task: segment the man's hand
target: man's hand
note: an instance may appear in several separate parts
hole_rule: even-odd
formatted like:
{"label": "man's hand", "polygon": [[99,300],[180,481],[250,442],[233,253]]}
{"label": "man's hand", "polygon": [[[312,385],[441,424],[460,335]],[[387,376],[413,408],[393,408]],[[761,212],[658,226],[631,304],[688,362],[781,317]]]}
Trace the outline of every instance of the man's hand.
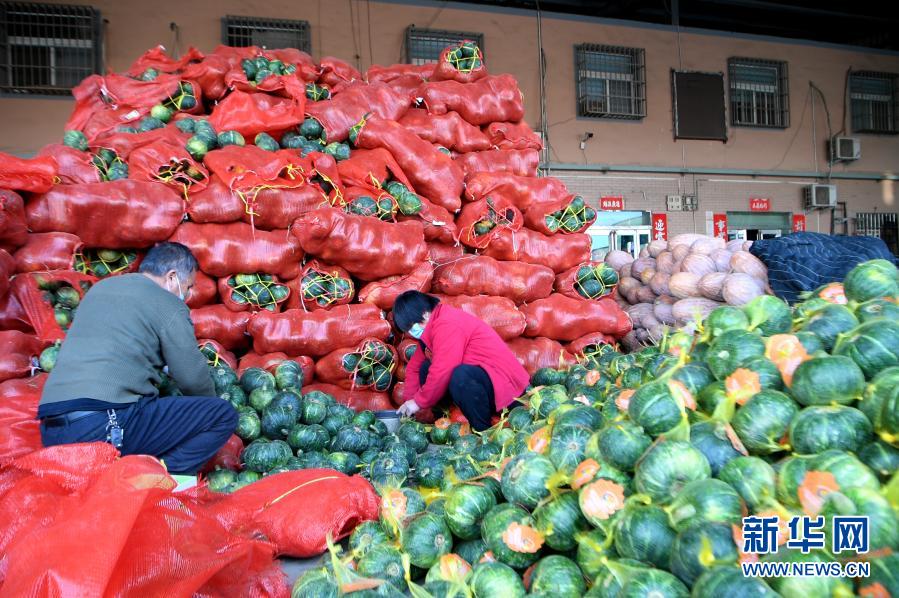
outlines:
{"label": "man's hand", "polygon": [[401,407],[397,409],[397,413],[401,416],[406,416],[411,417],[421,409],[414,400],[407,400]]}

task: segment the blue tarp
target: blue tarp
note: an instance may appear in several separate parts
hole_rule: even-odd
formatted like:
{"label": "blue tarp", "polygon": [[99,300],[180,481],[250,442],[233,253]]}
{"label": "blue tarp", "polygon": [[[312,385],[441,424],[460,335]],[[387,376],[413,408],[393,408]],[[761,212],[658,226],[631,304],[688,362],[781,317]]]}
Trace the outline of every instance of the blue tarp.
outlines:
{"label": "blue tarp", "polygon": [[754,241],[750,252],[764,262],[768,269],[769,284],[775,295],[791,303],[798,301],[801,293],[814,290],[825,284],[843,280],[848,272],[859,263],[880,257],[895,263],[895,258],[881,239],[861,236],[836,236],[818,233],[802,232],[775,239]]}

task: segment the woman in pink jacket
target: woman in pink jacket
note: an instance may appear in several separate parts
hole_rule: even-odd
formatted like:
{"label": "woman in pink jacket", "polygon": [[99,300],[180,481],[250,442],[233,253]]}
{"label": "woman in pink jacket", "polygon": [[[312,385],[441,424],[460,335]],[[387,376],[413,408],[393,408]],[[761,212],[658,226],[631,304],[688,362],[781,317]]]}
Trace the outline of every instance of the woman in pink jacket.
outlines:
{"label": "woman in pink jacket", "polygon": [[528,373],[496,332],[484,322],[452,306],[441,304],[437,298],[417,291],[407,291],[397,298],[393,311],[395,324],[402,331],[417,339],[420,346],[407,365],[404,392],[408,399],[398,410],[401,415],[413,415],[420,410],[432,407],[448,395],[461,410],[475,431],[490,428],[492,416],[514,402],[524,391],[529,383]]}

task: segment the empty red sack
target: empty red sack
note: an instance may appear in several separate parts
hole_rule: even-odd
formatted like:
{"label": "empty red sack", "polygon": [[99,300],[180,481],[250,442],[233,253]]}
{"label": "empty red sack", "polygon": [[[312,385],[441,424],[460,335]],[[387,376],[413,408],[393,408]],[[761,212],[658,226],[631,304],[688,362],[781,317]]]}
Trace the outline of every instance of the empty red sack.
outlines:
{"label": "empty red sack", "polygon": [[410,274],[390,277],[367,284],[360,290],[358,296],[360,302],[373,304],[385,311],[392,310],[396,298],[405,291],[414,290],[427,293],[430,289],[434,270],[432,265],[428,262],[421,262]]}
{"label": "empty red sack", "polygon": [[480,319],[493,328],[502,339],[507,340],[521,336],[525,330],[526,322],[523,314],[519,311],[511,300],[504,297],[458,295],[454,296],[446,295],[436,295],[441,302],[452,306]]}
{"label": "empty red sack", "polygon": [[558,274],[582,262],[589,259],[592,243],[591,237],[584,234],[558,235],[548,236],[523,228],[519,231],[502,230],[483,251],[483,254],[502,261],[519,261],[548,266]]}
{"label": "empty red sack", "polygon": [[506,343],[531,376],[538,370],[545,367],[558,368],[563,368],[575,362],[574,357],[557,342],[547,338],[515,338]]}
{"label": "empty red sack", "polygon": [[0,189],[0,249],[12,251],[26,243],[29,230],[26,224],[24,203],[20,195],[7,189]]}
{"label": "empty red sack", "polygon": [[[0,465],[5,465],[11,460],[42,448],[37,410],[42,390],[47,377],[44,373],[31,378],[10,379],[0,384]],[[4,521],[3,529],[8,529]]]}
{"label": "empty red sack", "polygon": [[422,97],[428,110],[436,114],[444,114],[450,111],[456,111],[469,123],[480,126],[495,122],[517,122],[524,118],[524,109],[522,95],[516,79],[511,75],[505,74],[497,76],[488,76],[472,83],[462,83],[450,80],[426,82],[419,88],[418,96]]}
{"label": "empty red sack", "polygon": [[423,81],[432,77],[436,66],[434,63],[422,64],[424,65],[401,64],[397,64],[385,67],[378,65],[371,66],[366,73],[365,79],[371,83],[378,82],[389,82],[401,77],[414,76]]}
{"label": "empty red sack", "polygon": [[296,309],[280,313],[262,312],[255,314],[250,322],[248,329],[253,339],[254,350],[261,353],[281,352],[292,355],[305,355],[319,357],[343,346],[357,343],[368,337],[386,340],[391,330],[390,324],[381,317],[381,311],[372,304],[339,306],[330,309],[307,312]]}
{"label": "empty red sack", "polygon": [[533,204],[541,204],[566,198],[571,195],[562,181],[554,177],[543,177],[523,176],[506,172],[476,172],[466,178],[466,197],[471,200],[477,200],[486,197],[501,198],[510,202],[524,212],[528,210]]}
{"label": "empty red sack", "polygon": [[295,98],[284,98],[263,93],[248,93],[234,90],[214,107],[208,121],[215,130],[220,132],[230,130],[237,131],[247,139],[253,139],[259,132],[281,132],[296,126],[304,120],[305,95]]}
{"label": "empty red sack", "polygon": [[[503,231],[517,231],[521,229],[524,223],[524,218],[520,211],[507,201],[489,197],[484,199],[468,203],[463,208],[457,220],[458,236],[460,242],[469,247],[480,249],[487,247],[493,239]],[[476,227],[491,223],[493,228],[480,234]]]}
{"label": "empty red sack", "polygon": [[627,314],[610,298],[602,298],[596,301],[578,300],[559,294],[554,294],[547,298],[538,300],[519,308],[527,320],[527,327],[523,335],[530,337],[545,337],[561,341],[573,341],[588,333],[598,332],[620,339],[632,329],[632,323]]}
{"label": "empty red sack", "polygon": [[27,222],[31,232],[66,232],[78,235],[87,246],[114,249],[144,248],[169,238],[181,222],[184,212],[183,199],[171,188],[162,184],[125,179],[102,183],[59,186],[48,192],[34,197],[26,207]]}
{"label": "empty red sack", "polygon": [[291,229],[291,233],[299,242],[304,251],[326,261],[340,266],[364,281],[378,280],[389,276],[408,274],[424,259],[427,251],[421,224],[415,222],[389,223],[370,217],[346,214],[334,208],[323,208],[306,214],[297,219]]}
{"label": "empty red sack", "polygon": [[39,150],[37,155],[51,157],[57,163],[57,175],[59,184],[70,184],[93,183],[101,182],[99,171],[92,163],[92,154],[88,152],[69,147],[62,144],[48,144]]}
{"label": "empty red sack", "polygon": [[345,61],[331,56],[325,56],[320,61],[320,75],[317,82],[330,87],[334,87],[340,84],[362,79],[361,73],[355,68]]}
{"label": "empty red sack", "polygon": [[455,160],[462,168],[467,178],[481,172],[508,173],[520,176],[536,177],[540,161],[539,151],[533,150],[514,150],[497,149],[484,151],[466,153],[457,155]]}
{"label": "empty red sack", "polygon": [[40,288],[43,283],[65,283],[74,288],[83,300],[86,291],[83,287],[94,284],[99,280],[92,276],[69,271],[50,271],[45,272],[21,274],[15,277],[11,284],[11,291],[24,311],[38,338],[44,341],[50,342],[65,339],[65,332],[56,321],[54,308],[44,297],[45,291]]}
{"label": "empty red sack", "polygon": [[349,136],[350,130],[368,114],[392,121],[397,120],[407,111],[411,102],[411,98],[403,95],[390,86],[382,83],[365,84],[361,82],[357,82],[334,94],[331,99],[307,103],[306,113],[322,124],[325,132],[325,139],[329,142],[344,142]]}
{"label": "empty red sack", "polygon": [[205,273],[218,278],[243,273],[264,273],[278,276],[283,279],[292,279],[298,274],[303,253],[298,244],[286,230],[265,231],[255,229],[246,223],[216,224],[203,224],[183,223],[168,240],[182,243],[191,249]]}
{"label": "empty red sack", "polygon": [[144,52],[140,57],[133,62],[126,72],[133,77],[138,77],[144,73],[147,69],[152,69],[162,73],[177,73],[193,62],[201,61],[204,57],[203,53],[191,46],[183,55],[178,58],[174,58],[168,55],[164,47],[158,44],[157,46]]}
{"label": "empty red sack", "polygon": [[242,356],[236,369],[238,375],[242,375],[245,370],[249,368],[260,368],[273,373],[282,362],[288,360],[293,361],[299,364],[304,374],[303,382],[304,386],[312,382],[314,378],[314,362],[309,356],[301,356],[293,357],[281,352],[262,354],[251,351]]}
{"label": "empty red sack", "polygon": [[34,336],[15,330],[5,331],[0,331],[0,382],[15,378],[27,377],[33,374],[36,369],[36,359],[48,344]]}
{"label": "empty red sack", "polygon": [[491,142],[481,129],[467,122],[458,113],[450,111],[445,114],[432,114],[423,109],[411,109],[398,121],[403,126],[425,140],[459,153],[463,153],[488,150],[491,146]]}
{"label": "empty red sack", "polygon": [[539,151],[543,149],[543,144],[540,138],[528,124],[522,121],[517,123],[507,122],[499,122],[491,123],[485,127],[485,131],[486,135],[489,139],[491,145],[499,149],[514,150],[525,150],[530,149]]}
{"label": "empty red sack", "polygon": [[349,390],[330,384],[317,382],[302,389],[304,394],[315,391],[323,392],[334,397],[337,402],[347,406],[358,412],[366,410],[374,411],[393,410],[390,394],[361,389]]}
{"label": "empty red sack", "polygon": [[523,262],[502,262],[486,256],[469,255],[455,261],[439,267],[435,270],[432,288],[433,292],[451,295],[488,295],[505,297],[518,304],[544,298],[550,295],[553,289],[554,273],[550,268]]}
{"label": "empty red sack", "polygon": [[248,325],[252,315],[248,312],[235,312],[220,304],[191,309],[190,316],[193,323],[197,338],[212,339],[218,341],[226,350],[233,350],[247,347],[250,343],[250,338],[247,334]]}
{"label": "empty red sack", "polygon": [[208,305],[215,302],[217,297],[217,284],[216,280],[200,271],[197,271],[194,285],[189,294],[186,300],[186,304],[192,309]]}
{"label": "empty red sack", "polygon": [[52,188],[57,172],[57,165],[55,159],[51,156],[41,156],[29,159],[23,158],[0,152],[0,188],[18,191],[37,193],[43,193]]}

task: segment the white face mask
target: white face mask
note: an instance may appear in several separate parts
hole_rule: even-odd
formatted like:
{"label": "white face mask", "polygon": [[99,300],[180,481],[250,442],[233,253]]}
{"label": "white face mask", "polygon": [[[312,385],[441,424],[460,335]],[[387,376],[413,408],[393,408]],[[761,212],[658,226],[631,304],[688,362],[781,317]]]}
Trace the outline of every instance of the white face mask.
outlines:
{"label": "white face mask", "polygon": [[184,295],[182,287],[180,283],[180,279],[179,279],[176,274],[175,280],[177,285],[178,290],[177,294],[180,300],[185,301],[185,295]]}
{"label": "white face mask", "polygon": [[412,325],[408,332],[409,335],[416,339],[420,339],[424,331],[424,327],[421,323],[417,323]]}

